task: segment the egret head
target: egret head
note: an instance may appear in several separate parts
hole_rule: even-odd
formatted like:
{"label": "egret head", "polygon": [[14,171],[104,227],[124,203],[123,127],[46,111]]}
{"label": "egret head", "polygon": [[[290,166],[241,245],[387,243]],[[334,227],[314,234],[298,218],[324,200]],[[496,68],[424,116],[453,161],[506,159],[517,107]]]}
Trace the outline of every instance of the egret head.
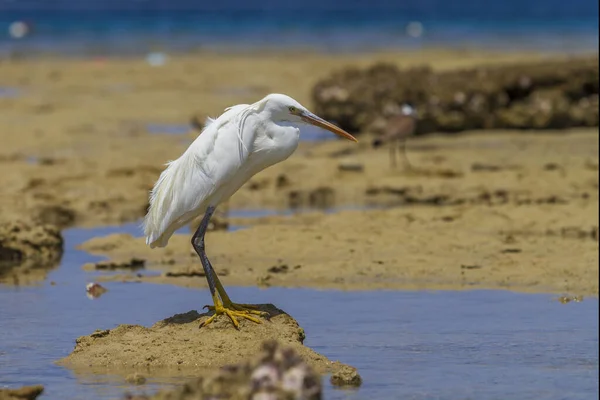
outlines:
{"label": "egret head", "polygon": [[264,108],[269,114],[273,121],[282,122],[290,122],[294,124],[310,124],[329,131],[349,140],[358,142],[356,138],[342,129],[319,117],[311,112],[294,99],[288,96],[279,94],[271,94],[264,98],[265,103]]}

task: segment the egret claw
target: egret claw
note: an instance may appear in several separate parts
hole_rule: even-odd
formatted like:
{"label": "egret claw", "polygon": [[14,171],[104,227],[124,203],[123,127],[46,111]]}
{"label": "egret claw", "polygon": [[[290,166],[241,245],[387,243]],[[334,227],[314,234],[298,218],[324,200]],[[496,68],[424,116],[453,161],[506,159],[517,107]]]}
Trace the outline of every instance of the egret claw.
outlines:
{"label": "egret claw", "polygon": [[[223,305],[224,308],[229,310],[248,315],[248,314],[257,315],[270,320],[270,313],[258,310],[258,306],[246,304],[229,303]],[[207,305],[202,308],[212,311],[215,311],[215,306]]]}
{"label": "egret claw", "polygon": [[240,311],[233,309],[233,304],[225,306],[226,305],[218,304],[215,306],[208,306],[207,308],[215,313],[202,323],[200,324],[199,328],[202,328],[213,322],[217,316],[223,314],[227,315],[233,324],[235,328],[239,330],[239,323],[236,318],[244,318],[253,322],[261,324],[263,322],[249,314],[255,313],[259,313],[261,312],[250,310],[244,310]]}

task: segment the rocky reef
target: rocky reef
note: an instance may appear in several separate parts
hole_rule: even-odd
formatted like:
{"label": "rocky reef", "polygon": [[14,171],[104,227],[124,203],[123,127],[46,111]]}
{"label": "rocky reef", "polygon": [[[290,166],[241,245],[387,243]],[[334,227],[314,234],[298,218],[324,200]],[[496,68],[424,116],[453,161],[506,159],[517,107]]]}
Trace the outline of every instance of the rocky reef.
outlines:
{"label": "rocky reef", "polygon": [[34,400],[43,393],[44,387],[40,385],[36,385],[34,386],[26,386],[16,389],[5,389],[7,388],[0,389],[0,400]]}
{"label": "rocky reef", "polygon": [[44,276],[48,268],[52,268],[59,262],[63,252],[63,239],[58,226],[47,224],[42,224],[24,219],[14,219],[12,220],[0,220],[0,282],[16,283],[34,281]]}
{"label": "rocky reef", "polygon": [[558,60],[554,59],[542,62],[481,66],[468,69],[436,72],[428,66],[403,70],[392,64],[378,63],[364,70],[351,67],[338,70],[315,84],[311,94],[315,112],[325,118],[352,132],[368,131],[382,119],[389,117],[386,110],[392,109],[403,103],[409,103],[416,107],[419,121],[416,134],[423,134],[431,132],[454,132],[478,129],[563,129],[573,127],[589,127],[598,126],[598,108],[599,78],[598,55],[591,57],[583,57]]}

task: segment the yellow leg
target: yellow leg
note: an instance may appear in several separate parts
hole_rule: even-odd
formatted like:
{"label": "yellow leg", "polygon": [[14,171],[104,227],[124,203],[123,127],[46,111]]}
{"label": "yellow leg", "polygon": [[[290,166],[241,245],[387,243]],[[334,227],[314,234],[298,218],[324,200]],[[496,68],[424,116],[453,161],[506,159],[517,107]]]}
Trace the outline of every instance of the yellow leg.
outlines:
{"label": "yellow leg", "polygon": [[[213,273],[216,288],[218,293],[222,300],[225,307],[238,311],[244,312],[261,316],[266,317],[270,315],[265,312],[259,311],[257,306],[249,304],[245,304],[233,303],[226,292],[219,279],[216,273]],[[206,307],[210,310],[215,308],[211,306]]]}
{"label": "yellow leg", "polygon": [[249,312],[245,311],[240,311],[227,306],[222,303],[219,295],[215,292],[213,296],[214,306],[207,306],[210,310],[214,311],[214,315],[213,315],[203,322],[200,326],[200,328],[208,325],[214,321],[216,317],[223,314],[227,315],[233,324],[236,329],[239,329],[239,323],[236,318],[244,318],[256,323],[261,323],[261,321],[255,317],[251,316]]}
{"label": "yellow leg", "polygon": [[201,328],[211,323],[219,315],[225,314],[229,317],[236,329],[239,329],[239,324],[236,317],[246,319],[256,323],[262,323],[262,321],[251,315],[256,315],[264,317],[269,317],[269,313],[258,311],[256,305],[242,304],[237,304],[232,302],[218,278],[216,273],[213,273],[215,284],[217,290],[213,296],[214,306],[204,306],[215,314],[202,323]]}

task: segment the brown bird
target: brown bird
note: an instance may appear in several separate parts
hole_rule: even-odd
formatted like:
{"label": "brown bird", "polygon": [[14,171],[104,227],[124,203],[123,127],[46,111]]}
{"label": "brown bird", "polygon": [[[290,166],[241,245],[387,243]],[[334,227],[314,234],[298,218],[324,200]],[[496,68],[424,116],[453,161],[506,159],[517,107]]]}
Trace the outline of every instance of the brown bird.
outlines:
{"label": "brown bird", "polygon": [[402,154],[403,159],[406,167],[410,169],[412,167],[406,155],[406,140],[413,135],[416,129],[417,121],[417,115],[415,109],[406,103],[401,109],[395,105],[387,107],[383,112],[389,116],[380,129],[381,134],[377,139],[373,140],[372,145],[375,149],[389,142],[390,158],[391,168],[396,168],[396,151],[399,150]]}

